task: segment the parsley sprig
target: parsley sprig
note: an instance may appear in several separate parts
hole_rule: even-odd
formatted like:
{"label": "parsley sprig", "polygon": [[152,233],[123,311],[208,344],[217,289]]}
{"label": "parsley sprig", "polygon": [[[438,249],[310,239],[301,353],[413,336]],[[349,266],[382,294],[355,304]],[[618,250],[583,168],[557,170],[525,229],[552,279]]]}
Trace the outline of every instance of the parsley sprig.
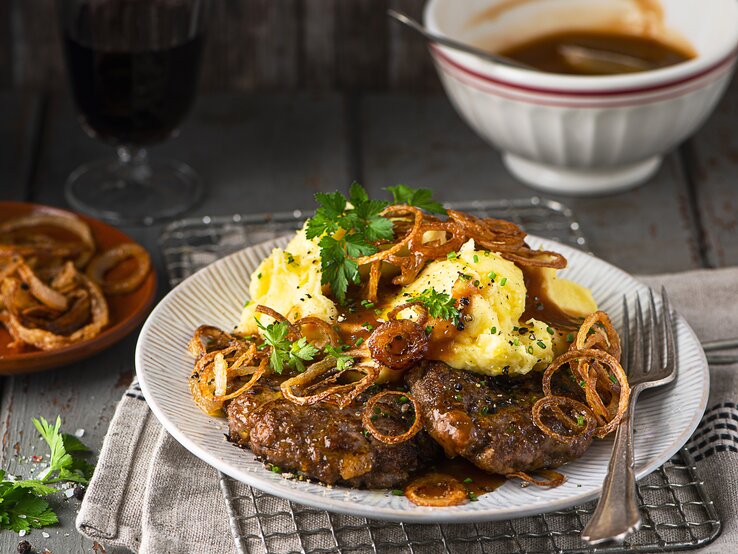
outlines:
{"label": "parsley sprig", "polygon": [[[371,255],[378,251],[377,242],[394,238],[393,222],[389,219],[380,215],[390,202],[370,199],[365,189],[359,184],[355,182],[351,185],[348,199],[341,192],[329,193],[317,193],[316,197],[319,207],[313,217],[307,221],[306,238],[311,239],[320,238],[319,242],[322,274],[321,283],[330,286],[332,293],[339,303],[345,304],[348,286],[360,284],[360,275],[356,258]],[[412,189],[404,185],[398,185],[387,189],[393,194],[394,202],[412,205],[433,213],[446,213],[439,203],[433,201],[431,191],[427,189]]]}
{"label": "parsley sprig", "polygon": [[354,362],[354,358],[350,356],[345,354],[342,347],[334,347],[329,344],[325,346],[324,351],[326,354],[335,358],[337,363],[337,369],[340,370],[346,369],[352,366]]}
{"label": "parsley sprig", "polygon": [[257,320],[257,324],[262,333],[264,341],[260,348],[271,347],[270,358],[270,366],[276,373],[281,374],[286,367],[301,372],[305,370],[304,362],[312,361],[319,352],[317,348],[311,344],[303,337],[296,341],[290,341],[288,337],[289,327],[287,323],[276,321],[265,326]]}
{"label": "parsley sprig", "polygon": [[413,301],[419,301],[428,309],[428,313],[433,317],[447,320],[451,322],[454,326],[458,326],[461,314],[456,305],[455,299],[451,296],[445,293],[437,291],[433,288],[427,288],[419,295],[412,298]]}
{"label": "parsley sprig", "polygon": [[388,202],[370,199],[364,188],[356,182],[351,185],[348,200],[341,192],[316,194],[316,199],[320,206],[313,217],[307,222],[306,235],[308,239],[320,237],[322,284],[329,284],[333,294],[340,303],[345,303],[348,284],[359,284],[360,278],[356,258],[377,253],[377,248],[373,243],[380,240],[391,240],[394,236],[392,221],[379,215],[384,208],[388,206]]}
{"label": "parsley sprig", "polygon": [[78,438],[61,432],[61,420],[58,416],[53,426],[43,418],[33,420],[34,425],[50,448],[49,467],[36,479],[15,480],[4,471],[0,470],[0,528],[8,529],[17,532],[27,532],[34,528],[40,528],[58,523],[58,518],[44,497],[60,492],[49,484],[60,482],[88,483],[94,469],[93,465],[73,454],[90,451]]}
{"label": "parsley sprig", "polygon": [[437,214],[446,215],[446,211],[441,204],[432,199],[432,192],[428,189],[413,189],[401,184],[397,184],[399,185],[387,187],[386,190],[393,194],[394,204],[406,204],[420,208],[432,214]]}

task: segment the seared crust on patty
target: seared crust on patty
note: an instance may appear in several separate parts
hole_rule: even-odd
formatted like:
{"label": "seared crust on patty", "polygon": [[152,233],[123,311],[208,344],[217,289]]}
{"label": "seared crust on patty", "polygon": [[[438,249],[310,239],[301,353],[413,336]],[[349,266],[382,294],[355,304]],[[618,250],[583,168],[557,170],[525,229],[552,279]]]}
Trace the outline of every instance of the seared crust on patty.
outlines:
{"label": "seared crust on patty", "polygon": [[[554,468],[581,456],[592,442],[593,432],[578,437],[572,444],[564,444],[551,438],[538,429],[533,422],[531,411],[533,404],[542,397],[541,374],[535,371],[524,377],[487,377],[466,371],[456,370],[441,362],[431,362],[417,366],[406,375],[412,396],[419,402],[425,429],[444,449],[448,457],[463,457],[487,472],[506,475],[517,472],[528,472],[546,468]],[[562,434],[566,432],[561,423],[555,422],[552,426],[553,430]]]}
{"label": "seared crust on patty", "polygon": [[[231,402],[227,410],[229,425],[229,439],[240,446],[250,448],[254,454],[279,467],[281,471],[294,472],[327,484],[341,484],[364,488],[391,488],[406,482],[412,474],[437,457],[439,448],[423,431],[411,440],[395,445],[387,445],[366,434],[361,419],[362,403],[355,403],[344,409],[323,402],[313,406],[299,406],[283,398],[276,380],[265,378],[254,387]],[[382,433],[399,435],[407,429],[412,422],[414,415],[406,413],[408,404],[382,404],[383,415],[374,422]]]}

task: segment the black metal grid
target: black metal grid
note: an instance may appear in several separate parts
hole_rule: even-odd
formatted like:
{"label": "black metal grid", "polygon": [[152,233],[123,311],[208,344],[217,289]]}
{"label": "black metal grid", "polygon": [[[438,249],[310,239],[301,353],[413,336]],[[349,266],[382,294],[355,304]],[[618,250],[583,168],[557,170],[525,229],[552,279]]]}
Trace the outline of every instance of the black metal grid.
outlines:
{"label": "black metal grid", "polygon": [[[376,552],[398,554],[456,554],[519,553],[524,554],[647,552],[689,550],[708,544],[720,534],[721,523],[697,473],[693,460],[684,448],[672,460],[637,484],[644,525],[623,544],[588,547],[578,536],[594,510],[594,503],[542,515],[514,520],[473,524],[429,525],[380,522],[361,517],[329,513],[268,495],[222,475],[220,481],[238,553],[353,553]],[[159,240],[171,286],[213,261],[247,246],[266,241],[298,229],[311,213],[297,211],[289,213],[206,217],[181,220],[169,225]],[[541,235],[587,251],[587,243],[570,209],[560,203],[535,197],[530,199],[467,202],[450,206],[481,216],[508,219],[522,226],[528,233]]]}

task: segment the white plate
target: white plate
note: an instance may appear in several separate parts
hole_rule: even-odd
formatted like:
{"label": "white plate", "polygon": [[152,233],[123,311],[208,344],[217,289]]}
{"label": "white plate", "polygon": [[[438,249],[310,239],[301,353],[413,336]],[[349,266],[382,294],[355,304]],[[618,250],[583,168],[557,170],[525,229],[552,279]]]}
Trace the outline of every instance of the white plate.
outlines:
{"label": "white plate", "polygon": [[[167,295],[151,314],[144,326],[136,349],[136,368],[144,395],[155,415],[172,436],[195,455],[226,474],[268,493],[318,508],[379,519],[428,523],[487,521],[526,516],[569,507],[597,497],[607,470],[612,440],[596,441],[582,458],[566,465],[560,470],[569,478],[565,484],[555,489],[531,487],[522,488],[518,482],[512,481],[466,505],[446,508],[417,507],[406,499],[382,490],[367,491],[288,480],[266,470],[249,452],[235,447],[223,439],[227,429],[226,420],[208,417],[198,410],[191,399],[187,383],[193,363],[185,347],[195,328],[204,323],[230,329],[236,323],[247,295],[250,274],[274,246],[285,246],[287,239],[278,240],[248,248],[210,265],[184,281]],[[671,458],[693,433],[705,409],[709,385],[708,366],[698,340],[683,318],[677,316],[678,376],[675,385],[641,396],[636,409],[635,462],[638,479],[645,476]],[[591,288],[599,306],[609,314],[617,328],[620,324],[622,296],[649,290],[631,276],[603,261],[575,249],[547,240],[530,237],[531,244],[560,252],[567,257],[570,266],[561,274]]]}

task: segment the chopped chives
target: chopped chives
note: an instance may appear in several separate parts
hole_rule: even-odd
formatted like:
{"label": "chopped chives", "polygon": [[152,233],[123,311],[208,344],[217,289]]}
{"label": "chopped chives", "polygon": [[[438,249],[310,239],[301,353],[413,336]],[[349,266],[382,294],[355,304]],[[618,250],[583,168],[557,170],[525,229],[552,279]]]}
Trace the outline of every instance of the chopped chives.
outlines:
{"label": "chopped chives", "polygon": [[449,252],[447,255],[447,259],[453,259],[457,258],[457,253],[455,252]]}
{"label": "chopped chives", "polygon": [[505,286],[506,284],[507,280],[506,276],[505,278],[504,276],[500,282],[500,286]]}
{"label": "chopped chives", "polygon": [[391,492],[392,495],[397,496],[404,496],[404,491],[403,491],[399,489],[393,489]]}
{"label": "chopped chives", "polygon": [[488,275],[488,276],[490,280],[494,280],[497,276],[497,274],[493,271],[491,271]]}
{"label": "chopped chives", "polygon": [[518,338],[517,337],[513,339],[513,345],[515,346],[519,346],[520,343]]}
{"label": "chopped chives", "polygon": [[546,344],[542,341],[538,340],[540,341],[537,341],[537,345],[541,348],[544,349],[546,348]]}
{"label": "chopped chives", "polygon": [[574,335],[573,333],[569,333],[566,338],[567,342],[571,342],[570,343],[574,341]]}
{"label": "chopped chives", "polygon": [[479,260],[478,255],[475,254],[473,257],[473,259],[474,263],[478,263]]}
{"label": "chopped chives", "polygon": [[553,335],[554,335],[554,331],[549,325],[546,330],[548,334]]}
{"label": "chopped chives", "polygon": [[463,482],[464,483],[468,484],[473,482],[473,479],[469,477],[468,477],[464,479]]}
{"label": "chopped chives", "polygon": [[496,326],[493,326],[490,331],[493,335],[497,333],[497,329]]}

